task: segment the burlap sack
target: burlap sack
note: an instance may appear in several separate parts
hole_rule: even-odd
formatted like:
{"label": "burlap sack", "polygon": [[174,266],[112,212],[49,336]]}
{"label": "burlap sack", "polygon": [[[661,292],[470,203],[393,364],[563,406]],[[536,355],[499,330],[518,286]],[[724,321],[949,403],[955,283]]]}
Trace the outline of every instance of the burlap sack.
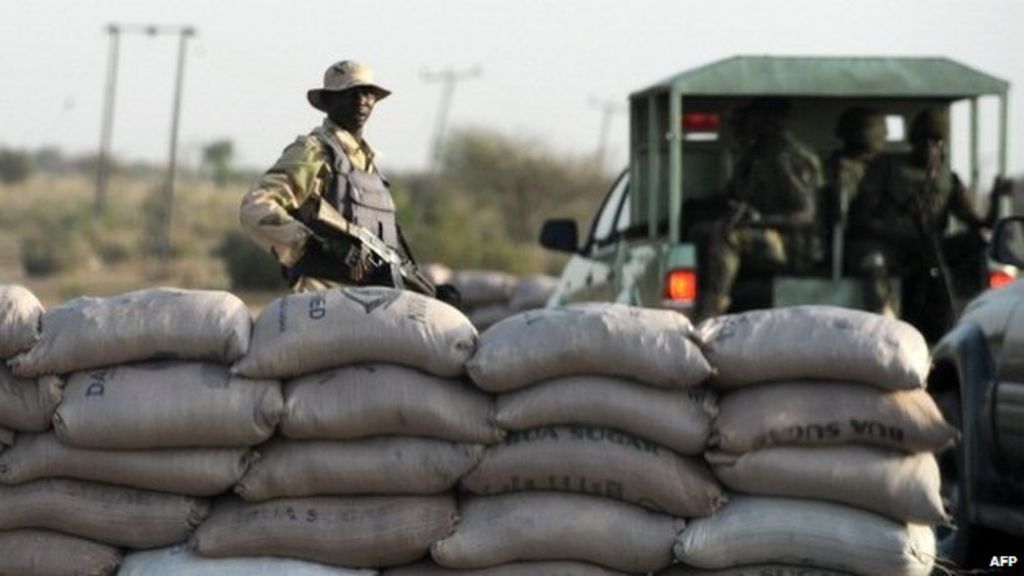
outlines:
{"label": "burlap sack", "polygon": [[344,440],[380,435],[422,436],[461,442],[491,444],[500,441],[503,433],[492,424],[493,400],[465,382],[440,378],[395,365],[370,364],[346,367],[289,381],[285,387],[285,408],[281,423],[281,434],[296,439],[321,439]]}
{"label": "burlap sack", "polygon": [[729,489],[750,494],[794,497],[837,502],[876,512],[900,521],[932,525],[946,522],[948,518],[944,510],[940,493],[941,478],[937,462],[931,453],[906,454],[863,446],[837,446],[833,447],[783,447],[769,448],[737,456],[720,453],[708,453],[707,458],[716,477]]}
{"label": "burlap sack", "polygon": [[574,494],[536,492],[467,499],[460,507],[461,519],[454,534],[431,546],[431,556],[436,563],[449,568],[481,569],[519,561],[572,560],[587,562],[626,572],[647,573],[670,565],[672,541],[684,524],[682,520],[648,511],[631,505],[598,497]]}
{"label": "burlap sack", "polygon": [[509,307],[514,310],[521,311],[544,307],[551,296],[557,289],[559,282],[557,278],[544,275],[531,275],[520,279],[513,290],[509,302]]}
{"label": "burlap sack", "polygon": [[506,392],[555,377],[588,374],[626,377],[663,388],[683,388],[697,385],[711,375],[711,369],[693,340],[692,327],[686,317],[674,311],[638,308],[619,304],[581,304],[567,307],[524,312],[506,319],[493,326],[482,336],[476,353],[467,365],[471,377],[482,389],[494,392]]}
{"label": "burlap sack", "polygon": [[298,560],[268,557],[220,558],[216,559],[206,558],[198,555],[188,546],[181,546],[136,552],[126,555],[117,576],[319,576],[376,576],[377,571],[351,569],[335,567]]}
{"label": "burlap sack", "polygon": [[465,363],[473,353],[477,338],[476,330],[465,316],[453,307],[434,299],[411,292],[379,287],[358,287],[288,295],[274,301],[263,311],[255,327],[251,351],[233,367],[236,373],[255,378],[288,378],[360,362],[384,362],[410,366],[439,376],[452,377],[463,374]]}
{"label": "burlap sack", "polygon": [[689,567],[678,564],[665,570],[658,572],[655,576],[855,576],[850,573],[804,566],[770,565],[744,566],[719,570],[708,570]]}
{"label": "burlap sack", "polygon": [[272,434],[284,408],[280,383],[273,380],[253,380],[231,376],[226,367],[212,364],[184,362],[161,362],[120,366],[102,370],[74,373],[68,377],[62,402],[53,418],[54,429],[62,442],[85,448],[134,449],[208,447],[244,447],[261,443]]}
{"label": "burlap sack", "polygon": [[494,421],[501,428],[518,431],[544,426],[563,424],[583,424],[615,428],[653,441],[685,455],[696,455],[704,452],[711,428],[711,419],[718,410],[715,397],[702,388],[675,391],[656,389],[633,381],[599,376],[577,376],[554,379],[497,397]]}
{"label": "burlap sack", "polygon": [[954,441],[958,434],[957,430],[945,422],[933,399],[922,389],[899,391],[883,391],[866,385],[829,382],[797,382],[759,385],[721,396],[710,444],[724,452],[737,454],[777,445],[830,445],[860,443],[912,452],[938,452]]}
{"label": "burlap sack", "polygon": [[623,572],[611,570],[591,564],[579,562],[520,562],[476,570],[467,570],[451,569],[438,566],[430,561],[386,570],[382,572],[382,576],[534,576],[629,576]]}
{"label": "burlap sack", "polygon": [[461,477],[478,463],[483,453],[481,445],[460,444],[422,438],[380,437],[369,439],[343,442],[333,441],[298,441],[276,440],[259,449],[260,456],[234,490],[245,500],[260,501],[273,498],[321,495],[398,494],[434,494],[451,490]]}
{"label": "burlap sack", "polygon": [[18,376],[29,377],[44,374],[58,374],[131,362],[159,359],[205,360],[229,364],[244,355],[248,347],[252,321],[248,309],[240,299],[228,292],[155,288],[104,298],[79,297],[43,314],[41,337],[31,350],[11,359],[11,369]]}
{"label": "burlap sack", "polygon": [[468,313],[470,320],[478,330],[484,330],[504,319],[516,313],[517,312],[504,303],[488,305],[474,309]]}
{"label": "burlap sack", "polygon": [[526,490],[562,491],[588,493],[625,502],[679,517],[699,517],[711,515],[725,501],[722,491],[702,461],[684,458],[653,442],[607,428],[574,425],[570,426],[542,428],[509,434],[502,445],[488,447],[480,464],[461,480],[463,490],[483,496]]}
{"label": "burlap sack", "polygon": [[113,574],[121,560],[121,554],[117,548],[59,533],[40,530],[0,531],[0,575],[9,576],[107,576]]}
{"label": "burlap sack", "polygon": [[515,277],[503,272],[475,270],[455,271],[447,281],[460,291],[462,305],[471,308],[507,301],[517,281]]}
{"label": "burlap sack", "polygon": [[190,497],[62,479],[46,479],[11,487],[0,486],[0,530],[30,528],[55,530],[112,545],[133,548],[146,548],[171,545],[185,540],[191,530],[201,522],[208,512],[208,502]]}
{"label": "burlap sack", "polygon": [[924,387],[930,364],[929,350],[925,339],[915,328],[904,322],[857,310],[826,306],[798,306],[722,316],[704,321],[696,328],[708,360],[718,371],[713,386],[729,389],[760,382],[797,379],[826,379],[858,382],[886,389],[910,389]]}
{"label": "burlap sack", "polygon": [[325,497],[298,499],[277,499],[261,503],[245,504],[238,500],[228,499],[218,503],[210,517],[198,529],[195,536],[200,554],[207,557],[251,556],[256,554],[289,557],[347,567],[381,567],[405,564],[423,557],[430,545],[449,534],[458,518],[453,495],[433,496],[355,497]]}
{"label": "burlap sack", "polygon": [[841,505],[815,501],[777,498],[736,497],[713,517],[692,521],[681,534],[674,545],[675,556],[683,563],[700,568],[722,569],[738,566],[764,564],[804,565],[859,574],[899,576],[927,576],[931,572],[936,552],[934,534],[929,527],[914,524],[904,525],[872,513]]}
{"label": "burlap sack", "polygon": [[41,434],[19,434],[14,447],[0,455],[0,483],[10,485],[23,483],[39,479],[57,477],[78,479],[193,496],[213,496],[231,489],[242,477],[252,454],[246,449],[201,449],[123,450],[114,451],[76,448],[60,443],[53,433]]}
{"label": "burlap sack", "polygon": [[38,298],[27,289],[21,286],[11,285],[0,286],[0,359],[7,359],[19,353],[29,350],[39,337],[40,319],[44,311],[43,307]]}
{"label": "burlap sack", "polygon": [[62,384],[59,378],[54,376],[43,376],[37,379],[26,379],[16,377],[0,362],[0,425],[21,431],[38,432],[48,429],[51,425],[51,419],[56,408],[61,399],[61,390]]}

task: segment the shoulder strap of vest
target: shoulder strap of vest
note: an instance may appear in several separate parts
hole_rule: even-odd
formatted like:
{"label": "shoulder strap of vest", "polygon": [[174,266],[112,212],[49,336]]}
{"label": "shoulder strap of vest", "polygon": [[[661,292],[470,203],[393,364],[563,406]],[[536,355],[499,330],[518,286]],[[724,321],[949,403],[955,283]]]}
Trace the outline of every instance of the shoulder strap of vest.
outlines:
{"label": "shoulder strap of vest", "polygon": [[313,136],[324,145],[328,153],[332,160],[331,164],[338,174],[347,174],[352,171],[353,167],[347,155],[339,142],[321,126],[314,129],[311,134]]}

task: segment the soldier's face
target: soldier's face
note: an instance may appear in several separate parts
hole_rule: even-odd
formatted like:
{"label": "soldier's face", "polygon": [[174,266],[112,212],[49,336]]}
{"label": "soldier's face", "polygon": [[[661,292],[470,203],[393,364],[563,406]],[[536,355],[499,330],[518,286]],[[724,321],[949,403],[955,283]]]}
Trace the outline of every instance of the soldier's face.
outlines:
{"label": "soldier's face", "polygon": [[371,90],[364,88],[355,88],[338,93],[331,94],[326,101],[328,117],[345,129],[352,131],[361,130],[368,120],[378,98]]}

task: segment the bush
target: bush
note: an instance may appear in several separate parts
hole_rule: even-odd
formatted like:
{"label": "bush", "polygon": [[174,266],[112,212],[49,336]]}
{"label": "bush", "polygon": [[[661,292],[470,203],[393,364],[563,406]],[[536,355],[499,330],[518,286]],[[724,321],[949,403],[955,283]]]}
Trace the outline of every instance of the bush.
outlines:
{"label": "bush", "polygon": [[264,251],[240,231],[230,231],[225,233],[216,253],[224,262],[233,289],[270,290],[282,290],[287,288],[287,284],[282,276],[280,266],[271,255]]}
{"label": "bush", "polygon": [[32,158],[27,152],[8,150],[0,150],[0,181],[6,184],[16,184],[28,179],[33,170]]}

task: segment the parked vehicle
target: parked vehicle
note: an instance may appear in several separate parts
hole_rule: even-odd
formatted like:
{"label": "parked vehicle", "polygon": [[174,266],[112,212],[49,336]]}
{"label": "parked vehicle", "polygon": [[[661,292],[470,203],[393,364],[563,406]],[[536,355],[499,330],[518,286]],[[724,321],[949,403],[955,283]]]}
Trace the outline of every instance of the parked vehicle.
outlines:
{"label": "parked vehicle", "polygon": [[[954,527],[940,531],[939,544],[944,556],[960,561],[978,538],[980,529],[992,529],[1024,539],[1024,281],[1016,281],[1002,288],[988,290],[970,303],[954,328],[934,348],[929,388],[949,421],[961,429],[962,437],[954,449],[943,454],[940,463],[947,506],[954,515]],[[1019,267],[1024,266],[1024,217],[1016,216],[1000,221],[994,233],[992,256],[996,261]]]}
{"label": "parked vehicle", "polygon": [[[547,248],[572,253],[550,305],[593,300],[675,308],[690,315],[699,293],[696,246],[687,238],[687,231],[703,217],[700,207],[715,199],[731,176],[737,157],[726,130],[729,113],[759,97],[784,98],[790,104],[790,130],[824,159],[839,146],[833,131],[840,114],[854,106],[867,106],[883,111],[890,129],[884,155],[906,152],[909,120],[926,108],[947,108],[958,102],[968,102],[971,129],[952,132],[949,140],[968,141],[970,165],[965,180],[974,190],[978,190],[979,100],[989,96],[997,98],[1000,112],[997,139],[999,174],[1006,170],[1007,106],[1008,83],[947,59],[915,58],[736,57],[689,70],[634,93],[630,97],[630,164],[608,192],[584,238],[573,220],[548,220],[542,229],[541,242]],[[828,258],[818,267],[801,274],[741,275],[733,291],[732,310],[815,303],[863,307],[862,281],[846,275],[843,259],[845,221],[827,223]],[[989,281],[981,264],[977,278],[958,278],[958,303],[965,302]],[[992,281],[1006,281],[1005,270],[993,270]]]}

